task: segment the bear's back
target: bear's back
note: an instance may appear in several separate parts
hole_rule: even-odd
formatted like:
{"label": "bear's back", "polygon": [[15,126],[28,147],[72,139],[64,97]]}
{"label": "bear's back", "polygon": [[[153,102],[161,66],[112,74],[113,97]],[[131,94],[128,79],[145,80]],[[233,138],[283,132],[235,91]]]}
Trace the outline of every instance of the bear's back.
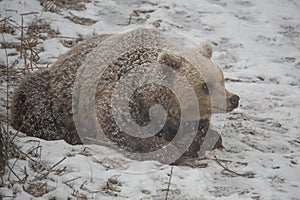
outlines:
{"label": "bear's back", "polygon": [[[83,70],[87,69],[83,65],[96,65],[104,61],[99,59],[104,57],[109,58],[115,55],[121,55],[127,52],[133,52],[137,49],[160,48],[167,46],[163,38],[159,32],[152,29],[137,29],[120,35],[98,35],[81,42],[75,46],[69,51],[61,56],[48,70],[39,71],[25,77],[16,90],[12,99],[11,114],[11,123],[14,128],[23,132],[30,136],[34,136],[50,140],[63,139],[72,144],[82,143],[81,142],[76,132],[76,128],[73,120],[72,105],[72,100],[73,88],[77,73],[81,66]],[[91,71],[86,73],[94,74]]]}
{"label": "bear's back", "polygon": [[[25,133],[30,136],[33,136],[49,140],[63,139],[72,144],[80,143],[78,136],[73,132],[77,130],[70,131],[70,126],[75,127],[70,120],[64,121],[65,117],[64,114],[59,113],[59,108],[57,105],[65,106],[64,112],[68,110],[70,112],[72,108],[71,97],[72,88],[70,87],[74,82],[77,70],[86,58],[87,55],[104,40],[111,35],[99,35],[91,38],[78,44],[71,50],[59,57],[59,59],[52,65],[50,69],[38,71],[26,76],[15,91],[12,100],[10,113],[11,124],[15,129]],[[64,97],[63,101],[57,103],[58,97]],[[67,129],[65,125],[69,126]]]}

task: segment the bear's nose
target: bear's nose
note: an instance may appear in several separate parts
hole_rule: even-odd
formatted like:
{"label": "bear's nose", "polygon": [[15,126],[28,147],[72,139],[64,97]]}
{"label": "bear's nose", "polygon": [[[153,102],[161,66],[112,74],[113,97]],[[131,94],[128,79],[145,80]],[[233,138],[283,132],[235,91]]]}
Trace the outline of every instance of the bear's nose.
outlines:
{"label": "bear's nose", "polygon": [[238,95],[233,95],[229,100],[232,106],[232,107],[237,108],[239,103],[239,99],[240,99]]}

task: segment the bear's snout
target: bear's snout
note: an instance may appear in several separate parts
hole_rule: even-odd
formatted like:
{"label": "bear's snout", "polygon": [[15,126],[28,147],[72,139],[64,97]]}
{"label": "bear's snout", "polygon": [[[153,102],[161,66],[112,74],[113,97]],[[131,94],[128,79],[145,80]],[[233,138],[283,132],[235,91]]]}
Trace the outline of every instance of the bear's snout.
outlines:
{"label": "bear's snout", "polygon": [[238,95],[232,95],[234,96],[230,97],[229,101],[230,101],[231,106],[233,109],[238,107],[240,98],[239,97]]}

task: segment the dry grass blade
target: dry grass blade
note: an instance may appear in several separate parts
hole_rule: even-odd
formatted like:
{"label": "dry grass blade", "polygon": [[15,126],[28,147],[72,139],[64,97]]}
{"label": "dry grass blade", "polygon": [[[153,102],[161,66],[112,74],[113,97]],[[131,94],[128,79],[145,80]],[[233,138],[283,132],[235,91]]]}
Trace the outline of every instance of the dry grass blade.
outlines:
{"label": "dry grass blade", "polygon": [[5,162],[4,153],[3,148],[4,150],[3,138],[2,133],[2,129],[0,126],[0,175],[2,183],[3,183],[3,182],[2,178],[4,174]]}

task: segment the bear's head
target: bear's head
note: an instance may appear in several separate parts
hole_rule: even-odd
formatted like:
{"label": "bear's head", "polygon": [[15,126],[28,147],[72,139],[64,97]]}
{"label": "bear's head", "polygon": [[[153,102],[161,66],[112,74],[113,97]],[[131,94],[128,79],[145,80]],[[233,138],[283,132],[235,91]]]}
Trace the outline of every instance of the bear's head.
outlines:
{"label": "bear's head", "polygon": [[158,56],[157,61],[163,69],[169,67],[177,71],[177,75],[184,77],[189,82],[186,84],[180,80],[177,76],[172,79],[175,89],[180,94],[178,98],[183,98],[183,104],[180,108],[185,110],[189,113],[194,113],[194,104],[191,104],[192,98],[187,89],[188,88],[192,87],[198,101],[200,115],[195,116],[192,114],[185,118],[184,121],[210,119],[211,114],[229,112],[238,107],[239,101],[239,96],[230,92],[225,88],[224,75],[221,69],[211,60],[212,52],[212,46],[208,43],[204,43],[200,49],[195,50],[183,51],[178,54],[170,52],[161,52]]}

